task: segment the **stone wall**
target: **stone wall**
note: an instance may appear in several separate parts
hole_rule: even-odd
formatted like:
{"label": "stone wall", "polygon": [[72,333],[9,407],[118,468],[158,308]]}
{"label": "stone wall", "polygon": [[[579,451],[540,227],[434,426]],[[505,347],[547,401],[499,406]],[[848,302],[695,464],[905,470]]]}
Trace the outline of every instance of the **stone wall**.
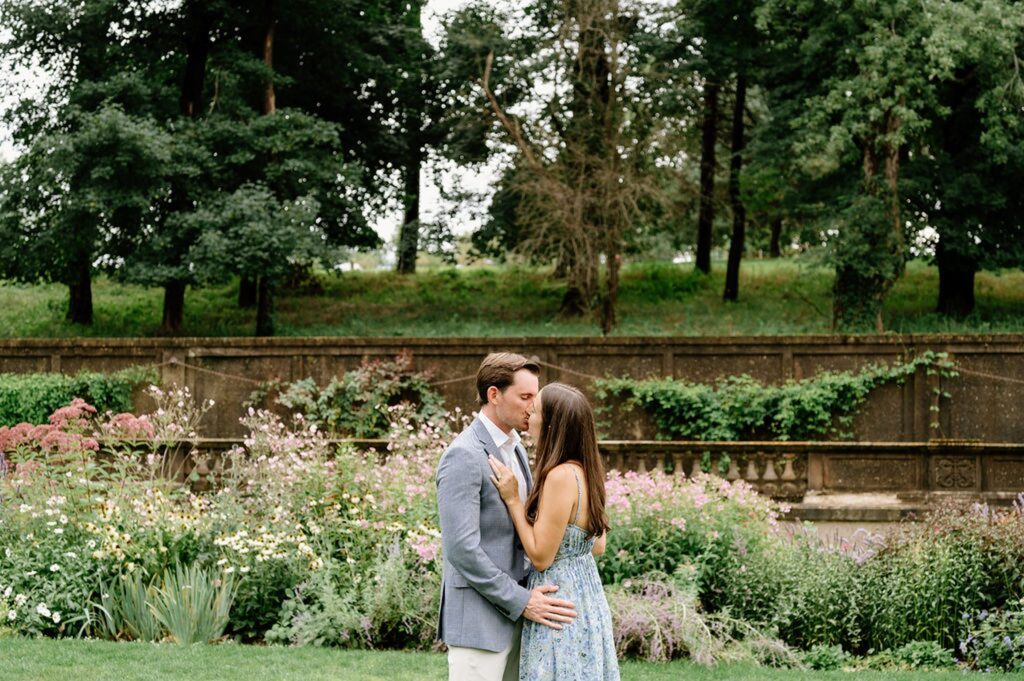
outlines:
{"label": "stone wall", "polygon": [[[204,435],[215,437],[238,437],[241,406],[258,381],[274,378],[289,380],[311,377],[322,383],[367,359],[384,358],[409,350],[418,369],[430,371],[450,406],[475,409],[473,376],[482,356],[493,350],[509,350],[539,357],[545,364],[540,381],[563,380],[591,392],[593,375],[674,376],[702,382],[742,372],[772,383],[811,376],[823,370],[855,369],[870,363],[897,361],[907,354],[927,350],[947,352],[967,371],[958,378],[941,381],[920,371],[903,385],[878,389],[854,422],[856,440],[906,442],[934,439],[977,439],[993,442],[1024,442],[1024,335],[923,335],[754,337],[556,338],[231,338],[0,340],[0,372],[62,371],[70,374],[82,369],[110,371],[141,364],[158,365],[163,383],[186,385],[199,397],[216,399],[217,405],[207,419]],[[643,418],[616,413],[605,435],[615,439],[650,439],[654,433]],[[938,386],[953,398],[939,400],[934,391]]]}

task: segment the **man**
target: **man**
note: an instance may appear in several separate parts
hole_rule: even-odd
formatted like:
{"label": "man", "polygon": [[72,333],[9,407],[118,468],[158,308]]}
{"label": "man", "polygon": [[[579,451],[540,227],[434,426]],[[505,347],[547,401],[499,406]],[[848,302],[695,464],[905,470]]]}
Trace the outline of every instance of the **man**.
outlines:
{"label": "man", "polygon": [[492,353],[484,359],[477,373],[477,390],[481,407],[477,419],[452,442],[440,460],[436,477],[444,562],[438,637],[448,645],[449,681],[517,681],[522,617],[558,629],[576,616],[573,603],[547,595],[558,590],[556,585],[545,585],[530,591],[523,587],[530,567],[511,519],[497,489],[490,480],[489,454],[506,463],[518,478],[520,495],[525,499],[532,483],[525,450],[521,445],[517,429],[526,429],[539,388],[539,366],[521,355],[510,353]]}

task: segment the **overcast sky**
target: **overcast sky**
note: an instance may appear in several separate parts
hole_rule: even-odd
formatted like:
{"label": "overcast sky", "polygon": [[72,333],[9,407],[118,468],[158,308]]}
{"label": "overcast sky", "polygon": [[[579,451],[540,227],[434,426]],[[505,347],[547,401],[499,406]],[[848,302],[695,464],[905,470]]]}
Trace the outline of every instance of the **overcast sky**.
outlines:
{"label": "overcast sky", "polygon": [[[428,222],[440,214],[452,214],[452,229],[457,233],[468,233],[478,225],[480,213],[490,195],[492,183],[498,172],[493,167],[469,170],[448,165],[440,173],[440,182],[450,191],[457,182],[464,190],[472,192],[479,197],[479,201],[465,203],[461,205],[448,205],[441,201],[441,189],[435,181],[432,173],[425,171],[421,179],[421,218]],[[0,63],[0,109],[6,110],[28,91],[39,90],[41,84],[47,82],[44,68],[14,75]],[[436,45],[440,32],[440,16],[446,12],[463,6],[469,0],[428,0],[423,18],[425,35]],[[382,216],[375,222],[375,227],[382,238],[389,242],[394,236],[401,219],[401,211],[397,208],[393,212]],[[8,131],[0,124],[0,159],[9,160],[17,156],[18,151],[12,143]],[[0,26],[0,36],[3,30]]]}

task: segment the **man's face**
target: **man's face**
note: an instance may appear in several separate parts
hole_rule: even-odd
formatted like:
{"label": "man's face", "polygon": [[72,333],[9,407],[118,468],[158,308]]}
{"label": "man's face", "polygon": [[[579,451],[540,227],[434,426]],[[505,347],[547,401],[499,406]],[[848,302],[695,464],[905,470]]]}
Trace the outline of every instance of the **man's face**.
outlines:
{"label": "man's face", "polygon": [[492,388],[489,395],[490,401],[494,406],[497,417],[505,426],[523,431],[528,429],[530,417],[534,407],[534,399],[539,391],[539,378],[527,369],[521,369],[514,374],[512,383],[503,391]]}

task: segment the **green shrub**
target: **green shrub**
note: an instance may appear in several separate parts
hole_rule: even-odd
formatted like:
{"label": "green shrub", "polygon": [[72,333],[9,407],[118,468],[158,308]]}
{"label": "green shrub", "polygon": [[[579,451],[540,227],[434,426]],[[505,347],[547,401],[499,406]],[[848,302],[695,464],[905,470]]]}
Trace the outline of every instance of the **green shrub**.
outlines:
{"label": "green shrub", "polygon": [[141,384],[159,380],[155,370],[150,368],[132,368],[109,374],[82,371],[74,376],[56,373],[0,374],[0,426],[11,426],[25,422],[35,424],[45,424],[50,414],[78,398],[84,399],[101,413],[108,411],[117,412],[131,412],[133,390]]}
{"label": "green shrub", "polygon": [[840,645],[827,645],[819,644],[812,647],[801,655],[802,662],[811,670],[829,671],[842,669],[850,660],[851,655],[843,650]]}
{"label": "green shrub", "polygon": [[948,669],[956,666],[956,661],[951,651],[933,641],[913,641],[902,646],[868,657],[864,662],[864,666],[870,669],[889,670],[935,670]]}
{"label": "green shrub", "polygon": [[670,378],[643,379],[612,378],[595,381],[597,398],[606,402],[610,397],[624,399],[626,408],[641,408],[649,414],[658,430],[658,437],[666,439],[728,441],[758,439],[798,440],[849,437],[848,430],[858,409],[863,405],[870,392],[887,383],[901,383],[921,368],[949,377],[956,376],[953,365],[944,353],[928,352],[896,366],[871,365],[858,372],[825,372],[800,381],[790,380],[779,386],[765,384],[747,375],[727,377],[712,385]]}
{"label": "green shrub", "polygon": [[387,436],[392,419],[389,409],[403,403],[415,405],[414,415],[418,423],[443,416],[443,398],[432,388],[427,374],[413,371],[411,354],[403,354],[390,361],[370,361],[321,387],[311,378],[284,384],[270,383],[250,396],[250,403],[262,402],[269,390],[274,389],[280,391],[276,401],[320,429],[336,435],[360,438],[377,438]]}
{"label": "green shrub", "polygon": [[774,623],[779,627],[782,638],[793,645],[811,649],[822,646],[839,646],[849,650],[862,650],[863,629],[861,582],[862,570],[855,555],[848,551],[833,549],[812,534],[800,534],[795,537],[793,544],[777,551],[776,557],[784,564],[785,588],[781,591],[774,613]]}

